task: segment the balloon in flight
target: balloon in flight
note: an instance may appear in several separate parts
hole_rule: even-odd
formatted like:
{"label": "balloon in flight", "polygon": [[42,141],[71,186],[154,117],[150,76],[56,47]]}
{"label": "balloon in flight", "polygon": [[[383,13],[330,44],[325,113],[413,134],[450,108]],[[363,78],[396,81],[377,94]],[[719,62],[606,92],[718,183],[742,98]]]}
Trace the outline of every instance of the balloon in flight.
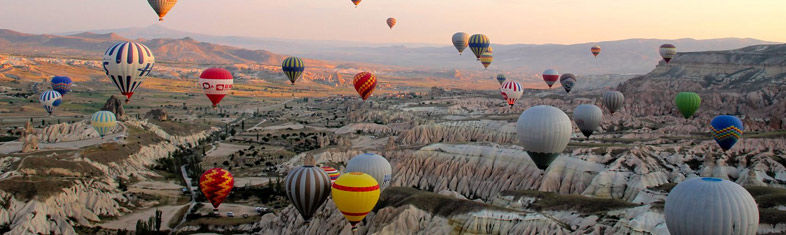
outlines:
{"label": "balloon in flight", "polygon": [[562,111],[556,107],[545,105],[540,105],[529,108],[522,113],[517,121],[516,128],[518,138],[521,145],[531,158],[539,169],[545,170],[550,164],[566,147],[570,139],[572,132],[572,125],[569,117]]}
{"label": "balloon in flight", "polygon": [[685,118],[690,118],[696,111],[699,107],[701,102],[701,98],[697,93],[691,92],[681,92],[676,95],[675,99],[675,103],[679,110]]}
{"label": "balloon in flight", "polygon": [[742,121],[738,118],[734,116],[726,115],[719,115],[714,118],[711,122],[710,128],[712,133],[713,138],[722,149],[726,151],[733,147],[737,142],[742,137],[744,128]]}
{"label": "balloon in flight", "polygon": [[573,113],[575,122],[584,136],[588,138],[594,131],[598,129],[602,120],[602,110],[598,107],[592,104],[581,104],[575,108]]}
{"label": "balloon in flight", "polygon": [[52,89],[58,92],[62,95],[64,95],[69,92],[71,91],[72,81],[69,77],[63,76],[56,76],[51,79],[51,83]]}
{"label": "balloon in flight", "polygon": [[354,76],[353,80],[353,84],[356,90],[360,96],[363,100],[367,100],[375,89],[377,85],[377,80],[374,74],[367,72],[360,72]]}
{"label": "balloon in flight", "polygon": [[598,46],[596,45],[591,48],[591,52],[595,58],[596,57],[597,57],[600,52],[601,52],[601,48]]}
{"label": "balloon in flight", "polygon": [[340,172],[336,169],[332,167],[328,166],[322,166],[321,168],[328,176],[330,178],[331,184],[334,183],[337,178],[341,175]]}
{"label": "balloon in flight", "polygon": [[493,62],[493,57],[492,52],[486,51],[481,54],[480,60],[485,69],[487,69],[489,65]]}
{"label": "balloon in flight", "polygon": [[351,0],[351,2],[355,5],[356,9],[359,4],[360,4],[361,0]]}
{"label": "balloon in flight", "polygon": [[282,69],[285,74],[289,79],[292,85],[301,77],[303,73],[305,68],[305,64],[300,58],[296,57],[287,57],[282,63]]}
{"label": "balloon in flight", "polygon": [[108,48],[103,57],[103,68],[107,76],[122,94],[126,96],[126,102],[128,102],[136,89],[140,86],[147,75],[152,71],[155,61],[154,57],[151,50],[143,44],[134,42],[119,42]]}
{"label": "balloon in flight", "polygon": [[349,172],[340,176],[332,186],[331,195],[336,206],[339,210],[350,223],[352,227],[352,232],[357,231],[358,225],[374,207],[379,199],[380,193],[380,187],[376,180],[370,175],[360,172]]}
{"label": "balloon in flight", "polygon": [[92,115],[91,120],[91,125],[102,138],[107,134],[112,132],[111,131],[117,126],[116,117],[113,112],[107,111],[98,111]]}
{"label": "balloon in flight", "polygon": [[703,177],[694,177],[686,180],[676,185],[669,193],[665,200],[664,211],[666,226],[670,234],[677,235],[704,235],[727,234],[757,234],[759,222],[759,212],[756,201],[748,191],[737,183],[719,178]]}
{"label": "balloon in flight", "polygon": [[391,17],[386,20],[386,22],[390,29],[391,29],[396,25],[397,21],[396,19]]}
{"label": "balloon in flight", "polygon": [[576,82],[576,76],[573,74],[569,73],[565,73],[560,76],[560,82],[562,86],[568,94],[571,91],[574,86]]}
{"label": "balloon in flight", "polygon": [[503,74],[498,74],[496,78],[496,79],[500,85],[504,82],[506,81],[506,76]]}
{"label": "balloon in flight", "polygon": [[609,111],[612,114],[624,106],[624,94],[618,91],[606,91],[603,95],[603,103],[604,105]]}
{"label": "balloon in flight", "polygon": [[228,196],[234,185],[234,178],[230,172],[221,168],[213,168],[204,172],[199,179],[199,185],[203,194],[213,206],[216,210],[227,196]]}
{"label": "balloon in flight", "polygon": [[506,81],[501,85],[500,90],[501,94],[505,100],[506,100],[510,107],[512,107],[515,103],[522,95],[523,94],[523,90],[521,86],[518,82],[514,81]]}
{"label": "balloon in flight", "polygon": [[214,107],[215,109],[222,99],[229,93],[233,86],[233,78],[232,74],[228,70],[221,68],[209,68],[202,72],[198,81],[202,89],[204,94],[208,97],[212,104],[213,109]]}
{"label": "balloon in flight", "polygon": [[177,2],[177,0],[148,0],[149,5],[152,7],[159,17],[159,21],[163,21],[163,17],[172,9]]}
{"label": "balloon in flight", "polygon": [[390,184],[392,175],[392,168],[389,162],[382,156],[377,154],[369,153],[364,153],[354,157],[348,162],[346,167],[345,172],[362,172],[367,174],[373,177],[379,184],[381,189],[385,188]]}
{"label": "balloon in flight", "polygon": [[671,44],[664,44],[660,46],[659,53],[666,63],[669,63],[672,58],[676,55],[677,51],[675,46]]}
{"label": "balloon in flight", "polygon": [[543,72],[542,77],[543,79],[549,87],[550,89],[554,83],[558,80],[560,76],[556,70],[552,69],[548,69]]}
{"label": "balloon in flight", "polygon": [[304,220],[308,223],[316,211],[327,199],[330,193],[331,181],[328,175],[321,168],[314,166],[313,162],[308,162],[301,166],[297,167],[289,171],[285,180],[286,191],[286,195],[289,200],[300,213]]}
{"label": "balloon in flight", "polygon": [[489,39],[486,35],[480,34],[474,34],[469,38],[469,42],[468,44],[473,53],[476,57],[479,60],[482,54],[482,53],[486,51],[490,45],[490,41]]}
{"label": "balloon in flight", "polygon": [[58,92],[54,90],[47,90],[42,93],[39,98],[39,101],[47,112],[51,115],[55,108],[56,107],[60,105],[62,101],[62,95]]}
{"label": "balloon in flight", "polygon": [[454,46],[458,51],[461,56],[462,53],[467,46],[468,48],[469,39],[469,35],[466,33],[462,32],[458,32],[452,35],[452,42]]}

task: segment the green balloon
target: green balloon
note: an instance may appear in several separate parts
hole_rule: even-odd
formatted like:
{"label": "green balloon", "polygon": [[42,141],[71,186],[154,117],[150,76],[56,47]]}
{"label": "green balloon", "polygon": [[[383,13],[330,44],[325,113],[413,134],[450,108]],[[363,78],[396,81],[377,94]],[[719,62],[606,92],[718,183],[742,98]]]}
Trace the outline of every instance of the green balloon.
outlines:
{"label": "green balloon", "polygon": [[675,98],[675,102],[678,108],[685,118],[690,118],[696,111],[699,107],[701,102],[701,98],[697,93],[691,92],[680,92]]}

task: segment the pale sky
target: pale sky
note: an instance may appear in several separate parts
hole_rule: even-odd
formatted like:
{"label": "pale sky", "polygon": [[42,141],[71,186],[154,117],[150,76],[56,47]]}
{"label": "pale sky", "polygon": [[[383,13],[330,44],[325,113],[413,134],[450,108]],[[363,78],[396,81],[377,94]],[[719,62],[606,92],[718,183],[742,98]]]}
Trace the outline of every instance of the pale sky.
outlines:
{"label": "pale sky", "polygon": [[[390,43],[438,43],[448,45],[453,32],[486,33],[493,43],[553,43],[564,44],[636,38],[658,38],[663,39],[692,38],[701,39],[731,37],[746,37],[786,43],[786,0],[373,0],[363,0],[358,9],[354,8],[350,0],[180,0],[161,25],[178,30],[212,35],[266,37],[291,39],[336,40]],[[50,33],[149,26],[158,23],[156,15],[145,0],[0,0],[0,27],[31,33]],[[391,32],[384,22],[388,17],[396,17],[398,23]]]}

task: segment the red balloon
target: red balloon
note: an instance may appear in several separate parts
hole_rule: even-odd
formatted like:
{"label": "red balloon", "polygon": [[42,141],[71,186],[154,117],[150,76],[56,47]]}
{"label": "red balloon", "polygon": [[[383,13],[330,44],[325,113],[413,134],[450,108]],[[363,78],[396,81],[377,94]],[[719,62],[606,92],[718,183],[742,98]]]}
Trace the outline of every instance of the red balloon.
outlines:
{"label": "red balloon", "polygon": [[219,68],[210,68],[202,72],[199,79],[199,85],[202,87],[203,91],[210,100],[215,108],[220,101],[229,93],[233,85],[233,78],[231,73],[225,69]]}
{"label": "red balloon", "polygon": [[227,196],[228,196],[234,185],[234,178],[229,171],[221,168],[214,168],[209,170],[208,170],[201,175],[199,182],[200,188],[204,195],[211,203],[216,210]]}
{"label": "red balloon", "polygon": [[377,83],[376,76],[368,72],[362,72],[355,75],[353,81],[354,86],[356,90],[363,100],[366,100],[372,93],[376,87]]}

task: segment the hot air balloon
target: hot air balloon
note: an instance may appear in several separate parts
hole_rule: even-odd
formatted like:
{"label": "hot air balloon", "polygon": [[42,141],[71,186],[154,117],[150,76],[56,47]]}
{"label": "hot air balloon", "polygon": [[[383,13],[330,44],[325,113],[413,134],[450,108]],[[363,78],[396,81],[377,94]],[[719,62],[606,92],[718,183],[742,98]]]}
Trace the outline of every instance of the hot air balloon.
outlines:
{"label": "hot air balloon", "polygon": [[602,120],[602,110],[598,107],[592,104],[581,104],[575,108],[573,113],[574,117],[574,121],[581,131],[584,136],[588,138],[594,131],[598,129]]}
{"label": "hot air balloon", "polygon": [[493,47],[490,45],[489,45],[484,52],[488,52],[492,54],[493,54]]}
{"label": "hot air balloon", "polygon": [[624,104],[624,96],[621,92],[617,91],[606,91],[603,95],[603,103],[604,105],[610,112],[612,114],[621,108]]}
{"label": "hot air balloon", "polygon": [[287,197],[294,206],[300,213],[307,224],[317,210],[326,200],[330,193],[331,181],[327,174],[320,168],[314,166],[313,158],[305,162],[303,166],[296,167],[289,172],[285,180],[286,192]]}
{"label": "hot air balloon", "polygon": [[458,51],[460,55],[461,55],[464,49],[468,46],[469,36],[467,33],[461,32],[456,32],[452,37],[452,42],[454,46]]}
{"label": "hot air balloon", "polygon": [[512,107],[518,99],[522,96],[523,92],[523,90],[521,86],[518,82],[514,81],[505,81],[501,86],[500,91],[504,99],[506,100],[510,107]]}
{"label": "hot air balloon", "polygon": [[326,166],[322,166],[321,168],[328,176],[330,178],[331,184],[334,183],[337,178],[341,175],[340,172],[336,169],[332,167]]}
{"label": "hot air balloon", "polygon": [[469,39],[469,40],[468,44],[473,53],[476,57],[479,60],[482,54],[482,53],[486,51],[490,45],[490,41],[488,37],[486,35],[480,34],[473,34]]}
{"label": "hot air balloon", "polygon": [[503,74],[498,74],[496,78],[500,85],[506,80],[506,76]]}
{"label": "hot air balloon", "polygon": [[548,69],[544,71],[542,75],[543,79],[549,87],[550,89],[552,86],[559,78],[560,77],[557,71],[552,69]]}
{"label": "hot air balloon", "polygon": [[52,89],[60,93],[61,95],[65,95],[67,93],[71,91],[72,80],[68,77],[64,76],[56,76],[51,79],[51,83]]}
{"label": "hot air balloon", "polygon": [[202,72],[198,81],[203,91],[212,103],[212,107],[216,108],[218,103],[229,93],[233,86],[233,78],[232,74],[228,70],[220,68],[209,68]]}
{"label": "hot air balloon", "polygon": [[550,164],[566,147],[570,139],[572,130],[572,125],[568,116],[562,111],[556,107],[545,105],[540,105],[529,108],[522,113],[519,118],[516,125],[517,135],[520,143],[539,169],[545,170]]}
{"label": "hot air balloon", "polygon": [[481,54],[480,60],[485,69],[487,69],[490,64],[491,64],[493,60],[493,56],[491,52],[486,51]]}
{"label": "hot air balloon", "polygon": [[177,2],[177,0],[148,0],[149,5],[151,6],[158,15],[159,17],[159,21],[163,21],[163,17],[172,9]]}
{"label": "hot air balloon", "polygon": [[295,81],[299,79],[304,71],[305,67],[304,62],[300,58],[296,57],[287,57],[282,63],[282,69],[293,85],[294,85]]}
{"label": "hot air balloon", "polygon": [[396,23],[398,21],[394,18],[389,18],[385,21],[391,30],[392,28]]}
{"label": "hot air balloon", "polygon": [[230,172],[221,168],[213,168],[204,172],[199,179],[199,186],[204,196],[210,201],[214,208],[215,211],[227,196],[228,196],[234,185],[234,178]]}
{"label": "hot air balloon", "polygon": [[351,1],[355,6],[356,9],[359,4],[360,4],[361,0],[351,0]]}
{"label": "hot air balloon", "polygon": [[675,46],[671,44],[664,44],[660,46],[659,52],[661,56],[667,64],[675,55],[676,55],[677,51]]}
{"label": "hot air balloon", "polygon": [[748,234],[753,235],[757,233],[759,222],[759,213],[756,202],[750,193],[744,188],[733,182],[717,178],[705,177],[696,177],[684,181],[676,185],[668,195],[665,201],[664,212],[666,225],[670,234],[677,235],[704,235],[727,234]]}
{"label": "hot air balloon", "polygon": [[700,106],[701,100],[700,96],[696,93],[692,92],[679,92],[675,98],[675,103],[682,114],[685,118],[690,118]]}
{"label": "hot air balloon", "polygon": [[332,186],[331,195],[336,206],[339,210],[350,223],[352,227],[353,232],[357,231],[357,226],[375,206],[380,196],[380,187],[376,180],[370,175],[360,172],[350,172],[340,176]]}
{"label": "hot air balloon", "polygon": [[597,57],[601,50],[602,49],[598,46],[596,45],[591,48],[591,52],[593,55],[593,56]]}
{"label": "hot air balloon", "polygon": [[123,95],[127,96],[126,102],[128,102],[136,89],[141,85],[144,79],[151,71],[155,63],[155,59],[150,49],[141,43],[131,42],[121,42],[115,44],[106,51],[103,57],[103,68],[106,74]]}
{"label": "hot air balloon", "polygon": [[58,92],[54,90],[47,90],[42,93],[39,98],[39,102],[43,105],[44,109],[51,115],[54,110],[55,107],[59,106],[62,100],[62,95]]}
{"label": "hot air balloon", "polygon": [[570,73],[565,73],[560,76],[560,82],[562,86],[568,94],[571,91],[574,86],[576,82],[576,76]]}
{"label": "hot air balloon", "polygon": [[92,115],[91,120],[91,125],[102,138],[113,130],[117,124],[115,114],[109,111],[98,111]]}
{"label": "hot air balloon", "polygon": [[744,128],[741,120],[734,116],[726,115],[719,115],[714,118],[711,122],[711,126],[710,126],[713,138],[724,151],[725,151],[733,147],[736,143],[742,136]]}
{"label": "hot air balloon", "polygon": [[372,93],[376,88],[377,82],[375,75],[371,73],[367,72],[362,72],[355,75],[353,79],[353,83],[356,90],[361,97],[364,101],[369,98]]}
{"label": "hot air balloon", "polygon": [[376,154],[370,153],[364,153],[354,157],[348,162],[346,167],[345,172],[362,172],[367,174],[373,177],[379,184],[381,189],[385,188],[390,184],[392,175],[392,168],[389,162],[382,156]]}

